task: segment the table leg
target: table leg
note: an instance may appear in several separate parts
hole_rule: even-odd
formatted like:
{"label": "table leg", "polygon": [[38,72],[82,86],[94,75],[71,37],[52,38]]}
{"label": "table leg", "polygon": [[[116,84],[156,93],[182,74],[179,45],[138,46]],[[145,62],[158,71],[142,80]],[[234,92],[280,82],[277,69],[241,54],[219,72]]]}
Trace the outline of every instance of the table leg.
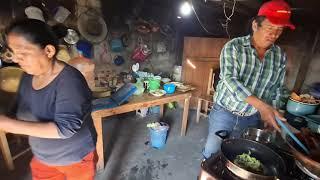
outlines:
{"label": "table leg", "polygon": [[160,105],[160,118],[163,118],[164,112],[164,104]]}
{"label": "table leg", "polygon": [[184,101],[184,106],[182,120],[181,135],[181,136],[185,136],[186,132],[187,123],[188,119],[189,105],[191,96],[189,97],[187,97]]}
{"label": "table leg", "polygon": [[14,166],[13,159],[11,155],[11,154],[8,143],[6,136],[6,133],[2,131],[0,131],[0,143],[2,154],[4,158],[5,163],[8,169],[10,170],[14,170]]}
{"label": "table leg", "polygon": [[103,138],[102,123],[102,119],[101,117],[97,118],[98,117],[94,118],[93,116],[93,120],[94,124],[97,134],[97,138],[96,149],[98,157],[98,163],[97,161],[96,167],[97,171],[102,171],[104,168],[104,153]]}
{"label": "table leg", "polygon": [[197,107],[196,118],[196,122],[199,123],[200,116],[201,106],[202,101],[199,97],[198,100]]}

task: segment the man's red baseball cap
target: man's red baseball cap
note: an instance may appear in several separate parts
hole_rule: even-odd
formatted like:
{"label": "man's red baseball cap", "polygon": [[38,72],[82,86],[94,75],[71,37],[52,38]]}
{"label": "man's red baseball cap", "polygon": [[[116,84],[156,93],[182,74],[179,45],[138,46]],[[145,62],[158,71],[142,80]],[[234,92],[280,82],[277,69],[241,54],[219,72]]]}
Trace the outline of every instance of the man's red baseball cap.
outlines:
{"label": "man's red baseball cap", "polygon": [[291,9],[289,5],[283,0],[272,0],[263,4],[260,8],[258,14],[258,16],[264,16],[272,23],[278,25],[282,25],[288,27],[293,30],[295,29],[295,27],[290,21],[291,13]]}

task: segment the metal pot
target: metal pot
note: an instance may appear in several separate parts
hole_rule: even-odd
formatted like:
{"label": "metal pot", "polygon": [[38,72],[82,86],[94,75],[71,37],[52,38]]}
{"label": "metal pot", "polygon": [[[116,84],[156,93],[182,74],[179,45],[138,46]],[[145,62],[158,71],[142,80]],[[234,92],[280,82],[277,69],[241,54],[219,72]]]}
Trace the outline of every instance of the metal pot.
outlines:
{"label": "metal pot", "polygon": [[303,153],[300,153],[304,151],[288,136],[286,136],[286,140],[288,143],[294,156],[299,163],[311,173],[315,175],[320,179],[320,162],[318,162],[312,159]]}
{"label": "metal pot", "polygon": [[241,136],[242,138],[251,140],[259,142],[267,145],[268,146],[272,146],[272,148],[276,148],[277,150],[290,156],[292,156],[291,152],[290,154],[290,149],[289,147],[281,136],[278,132],[269,130],[267,129],[247,128],[248,129],[244,130]]}
{"label": "metal pot", "polygon": [[[244,139],[241,138],[237,139],[227,139],[229,132],[223,130],[215,133],[224,140],[221,146],[222,158],[224,162],[226,167],[233,173],[239,177],[245,179],[259,179],[259,180],[279,179],[286,171],[286,167],[283,159],[275,152],[267,146],[252,140]],[[263,165],[263,173],[261,174],[254,173],[246,170],[233,163],[237,155],[243,154],[244,153],[248,153],[250,150],[252,156],[258,159]]]}
{"label": "metal pot", "polygon": [[274,138],[275,138],[272,131],[259,129],[255,128],[248,128],[242,133],[241,137],[243,138],[252,140],[263,143],[270,143],[274,142]]}

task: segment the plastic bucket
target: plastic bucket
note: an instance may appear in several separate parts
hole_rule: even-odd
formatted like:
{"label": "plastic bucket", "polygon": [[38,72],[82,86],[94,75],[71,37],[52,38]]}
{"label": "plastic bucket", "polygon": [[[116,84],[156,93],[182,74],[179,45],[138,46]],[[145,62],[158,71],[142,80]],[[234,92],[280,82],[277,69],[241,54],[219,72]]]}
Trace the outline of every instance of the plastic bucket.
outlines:
{"label": "plastic bucket", "polygon": [[165,146],[167,137],[168,129],[169,129],[169,125],[165,123],[161,122],[162,127],[158,129],[150,128],[149,127],[150,136],[151,146],[154,148],[161,149]]}

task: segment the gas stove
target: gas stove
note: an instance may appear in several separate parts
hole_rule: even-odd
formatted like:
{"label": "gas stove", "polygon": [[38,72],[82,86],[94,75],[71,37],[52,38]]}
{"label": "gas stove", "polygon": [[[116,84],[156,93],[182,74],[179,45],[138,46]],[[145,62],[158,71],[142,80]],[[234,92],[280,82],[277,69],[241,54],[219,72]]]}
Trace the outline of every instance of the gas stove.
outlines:
{"label": "gas stove", "polygon": [[[200,174],[198,180],[242,180],[230,171],[225,166],[222,159],[222,155],[218,153],[207,160],[202,162],[201,165],[201,169]],[[279,153],[280,156],[282,156],[286,163],[287,167],[287,173],[285,173],[284,177],[279,178],[279,179],[284,180],[314,180],[312,179],[314,178],[310,177],[300,170],[300,169],[296,164],[294,159],[293,158],[283,154]]]}

